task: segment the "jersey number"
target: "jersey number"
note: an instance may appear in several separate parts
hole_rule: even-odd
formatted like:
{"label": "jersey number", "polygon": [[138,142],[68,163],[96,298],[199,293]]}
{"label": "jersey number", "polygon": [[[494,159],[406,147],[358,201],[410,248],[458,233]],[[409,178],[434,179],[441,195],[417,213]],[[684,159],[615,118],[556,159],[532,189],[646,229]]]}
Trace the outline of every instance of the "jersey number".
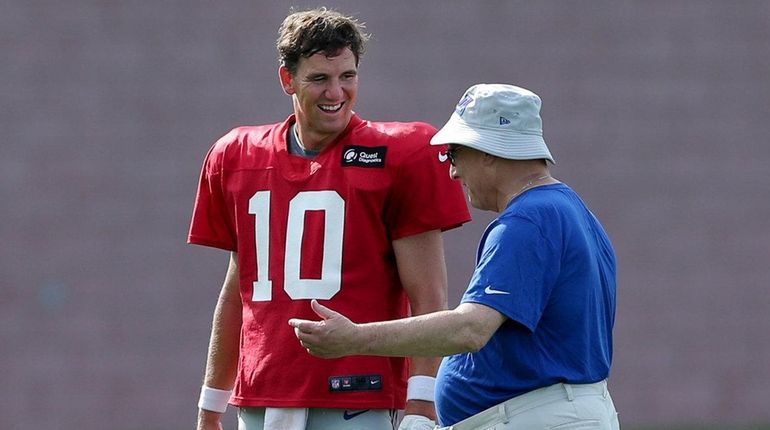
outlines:
{"label": "jersey number", "polygon": [[[289,297],[294,300],[303,299],[330,299],[340,290],[341,284],[342,251],[343,239],[345,202],[336,191],[305,191],[297,194],[289,203],[286,244],[284,263],[284,288]],[[272,282],[268,272],[270,257],[270,191],[258,191],[249,201],[249,213],[255,216],[255,233],[257,278],[253,283],[252,301],[270,301],[272,297]],[[305,215],[306,211],[325,211],[324,219],[322,267],[320,279],[300,279],[301,247],[305,224]]]}

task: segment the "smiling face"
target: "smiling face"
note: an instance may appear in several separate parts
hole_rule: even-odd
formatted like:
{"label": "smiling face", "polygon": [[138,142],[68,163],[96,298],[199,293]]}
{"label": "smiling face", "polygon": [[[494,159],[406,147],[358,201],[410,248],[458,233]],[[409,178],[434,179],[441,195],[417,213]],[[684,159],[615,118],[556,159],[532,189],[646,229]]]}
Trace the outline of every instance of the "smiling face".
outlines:
{"label": "smiling face", "polygon": [[296,74],[291,74],[286,67],[279,68],[279,74],[284,91],[292,96],[300,140],[306,149],[318,150],[323,148],[345,130],[353,114],[353,108],[357,99],[358,81],[356,58],[350,48],[344,48],[332,56],[319,52],[307,58],[300,59]]}

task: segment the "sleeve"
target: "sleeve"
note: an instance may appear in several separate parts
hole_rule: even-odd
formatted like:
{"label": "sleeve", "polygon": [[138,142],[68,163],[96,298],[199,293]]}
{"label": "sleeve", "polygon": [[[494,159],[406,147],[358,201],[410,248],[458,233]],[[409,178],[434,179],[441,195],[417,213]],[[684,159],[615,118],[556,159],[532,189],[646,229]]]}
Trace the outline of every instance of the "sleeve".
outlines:
{"label": "sleeve", "polygon": [[483,240],[479,254],[479,258],[468,288],[461,301],[483,304],[493,308],[513,320],[525,326],[531,331],[535,330],[548,302],[560,269],[559,253],[555,248],[542,234],[537,225],[526,219],[515,217],[511,217],[490,227]]}
{"label": "sleeve", "polygon": [[188,243],[214,247],[231,251],[235,251],[237,245],[235,231],[227,208],[223,184],[222,153],[221,147],[218,142],[211,149],[207,155],[202,168],[197,193],[194,204],[191,223],[188,236]]}
{"label": "sleeve", "polygon": [[385,222],[391,232],[391,239],[393,240],[437,229],[446,230],[458,227],[471,219],[461,184],[449,176],[449,163],[443,153],[447,149],[443,146],[430,146],[429,141],[431,136],[435,131],[431,126],[415,137],[417,148],[398,169],[396,173],[388,204],[385,211]]}

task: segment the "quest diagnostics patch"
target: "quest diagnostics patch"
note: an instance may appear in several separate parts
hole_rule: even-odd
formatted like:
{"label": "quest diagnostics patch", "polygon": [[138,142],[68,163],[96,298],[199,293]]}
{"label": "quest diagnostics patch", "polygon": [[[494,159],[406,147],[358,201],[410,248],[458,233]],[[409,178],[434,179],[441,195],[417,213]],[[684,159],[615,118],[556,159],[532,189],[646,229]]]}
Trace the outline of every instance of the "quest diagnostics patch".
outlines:
{"label": "quest diagnostics patch", "polygon": [[378,168],[384,168],[385,164],[385,158],[387,147],[383,146],[375,147],[368,147],[352,145],[348,145],[344,147],[341,163],[343,167],[355,167]]}

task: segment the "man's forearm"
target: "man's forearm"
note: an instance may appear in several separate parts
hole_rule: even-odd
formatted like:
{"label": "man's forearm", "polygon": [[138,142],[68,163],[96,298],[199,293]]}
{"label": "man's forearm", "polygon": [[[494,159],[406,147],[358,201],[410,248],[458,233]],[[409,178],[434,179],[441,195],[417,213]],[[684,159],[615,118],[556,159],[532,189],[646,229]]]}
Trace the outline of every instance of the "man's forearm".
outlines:
{"label": "man's forearm", "polygon": [[356,324],[353,333],[355,340],[348,343],[358,348],[356,353],[365,355],[435,357],[478,351],[485,345],[494,333],[505,322],[506,317],[491,307],[473,303],[464,303],[452,310],[442,311],[403,319],[362,324]]}
{"label": "man's forearm", "polygon": [[[197,429],[202,430],[214,429],[221,430],[220,420],[223,413],[217,411],[223,411],[226,406],[226,399],[220,398],[213,402],[203,400],[207,395],[206,391],[232,390],[236,376],[239,353],[239,342],[241,321],[241,306],[240,301],[233,298],[231,293],[228,297],[227,287],[224,287],[215,310],[208,350],[206,369],[199,407]],[[219,403],[219,406],[206,406],[207,402],[212,405]],[[219,393],[217,397],[228,395],[225,393]]]}
{"label": "man's forearm", "polygon": [[432,313],[398,320],[361,324],[357,325],[357,333],[361,339],[355,343],[361,348],[360,354],[367,355],[430,357],[437,357],[478,350],[485,343],[488,338],[480,339],[481,335],[467,314],[455,310]]}
{"label": "man's forearm", "polygon": [[209,387],[227,390],[232,389],[235,380],[239,355],[239,341],[241,322],[241,307],[239,303],[219,301],[215,312],[208,352],[206,368],[204,379],[204,384]]}
{"label": "man's forearm", "polygon": [[227,273],[215,308],[208,350],[206,369],[204,379],[204,385],[214,388],[228,390],[233,388],[236,375],[240,344],[240,333],[242,322],[242,304],[240,294],[238,263],[237,253],[231,253]]}

